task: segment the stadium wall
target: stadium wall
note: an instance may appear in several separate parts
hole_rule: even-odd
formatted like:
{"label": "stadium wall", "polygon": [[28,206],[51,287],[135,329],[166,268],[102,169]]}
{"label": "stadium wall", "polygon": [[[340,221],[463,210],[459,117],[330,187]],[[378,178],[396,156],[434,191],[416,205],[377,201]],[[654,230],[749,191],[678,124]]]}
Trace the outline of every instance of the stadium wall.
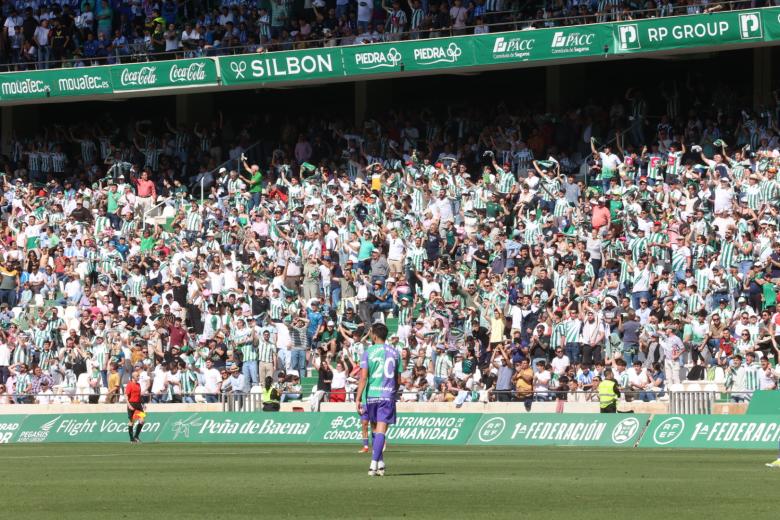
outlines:
{"label": "stadium wall", "polygon": [[[662,448],[775,449],[780,438],[780,418],[776,415],[672,415],[622,414],[548,414],[536,413],[514,414],[415,414],[399,414],[397,424],[391,428],[388,437],[391,444],[404,445],[539,446],[580,446]],[[358,444],[361,438],[360,421],[355,413],[261,413],[163,412],[150,413],[143,428],[143,439],[148,442],[177,443],[275,443]],[[19,443],[89,442],[127,443],[126,414],[65,414],[5,415],[0,417],[0,444]]]}

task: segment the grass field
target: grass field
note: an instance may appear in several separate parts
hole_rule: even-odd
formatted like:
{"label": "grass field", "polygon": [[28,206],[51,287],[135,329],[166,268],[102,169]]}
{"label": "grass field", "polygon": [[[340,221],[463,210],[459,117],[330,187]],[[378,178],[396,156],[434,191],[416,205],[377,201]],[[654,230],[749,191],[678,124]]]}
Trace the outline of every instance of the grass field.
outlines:
{"label": "grass field", "polygon": [[0,467],[4,476],[0,490],[1,518],[47,519],[184,518],[239,519],[260,518],[395,518],[425,519],[478,518],[579,518],[630,519],[777,518],[776,491],[780,483],[780,472],[763,466],[775,456],[774,452],[556,448],[501,448],[389,447],[386,453],[388,471],[385,477],[367,477],[369,455],[357,454],[357,446],[226,445],[173,445],[169,444],[111,445],[8,445],[0,447]]}

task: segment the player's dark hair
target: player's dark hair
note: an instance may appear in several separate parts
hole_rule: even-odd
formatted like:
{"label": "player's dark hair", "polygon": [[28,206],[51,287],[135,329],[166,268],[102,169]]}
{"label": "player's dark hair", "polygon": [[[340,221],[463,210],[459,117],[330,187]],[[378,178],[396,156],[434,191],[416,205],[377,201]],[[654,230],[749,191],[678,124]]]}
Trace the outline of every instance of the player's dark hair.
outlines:
{"label": "player's dark hair", "polygon": [[371,333],[377,338],[382,341],[386,340],[388,336],[388,330],[385,324],[379,323],[374,323],[371,327]]}

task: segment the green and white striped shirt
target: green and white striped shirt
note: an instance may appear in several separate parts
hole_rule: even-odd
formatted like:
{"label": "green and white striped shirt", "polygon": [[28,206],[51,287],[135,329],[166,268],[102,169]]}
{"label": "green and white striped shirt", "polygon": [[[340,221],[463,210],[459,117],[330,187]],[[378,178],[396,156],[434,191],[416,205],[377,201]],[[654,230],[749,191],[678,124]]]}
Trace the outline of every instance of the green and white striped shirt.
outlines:
{"label": "green and white striped shirt", "polygon": [[416,245],[412,245],[408,250],[406,259],[408,264],[413,270],[418,271],[422,271],[423,267],[423,261],[427,259],[427,251],[422,247],[417,247]]}
{"label": "green and white striped shirt", "polygon": [[277,347],[274,343],[269,341],[265,341],[261,339],[258,345],[258,358],[260,362],[268,363],[272,363],[277,351]]}
{"label": "green and white striped shirt", "polygon": [[560,322],[555,324],[552,330],[551,334],[550,343],[550,347],[553,349],[557,348],[561,346],[561,341],[565,339],[568,328],[565,322]]}

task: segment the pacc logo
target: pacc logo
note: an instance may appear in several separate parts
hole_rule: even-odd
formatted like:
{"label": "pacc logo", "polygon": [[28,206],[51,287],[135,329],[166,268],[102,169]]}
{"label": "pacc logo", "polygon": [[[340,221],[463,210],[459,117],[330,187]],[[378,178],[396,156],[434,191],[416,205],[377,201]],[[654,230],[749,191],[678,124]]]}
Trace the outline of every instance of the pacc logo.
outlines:
{"label": "pacc logo", "polygon": [[478,432],[478,437],[480,441],[486,443],[494,441],[502,434],[506,427],[506,422],[504,418],[498,417],[494,417],[483,423]]}
{"label": "pacc logo", "polygon": [[637,50],[641,48],[641,43],[639,39],[639,35],[638,26],[635,24],[628,24],[626,25],[622,25],[618,27],[618,50],[624,51],[631,50]]}
{"label": "pacc logo", "polygon": [[580,52],[588,50],[589,46],[593,44],[594,34],[588,34],[577,32],[572,32],[567,34],[562,31],[559,31],[553,34],[552,45],[553,50],[558,49],[558,52]]}
{"label": "pacc logo", "polygon": [[655,429],[653,436],[653,441],[659,445],[665,445],[670,444],[679,438],[682,434],[685,427],[685,423],[683,419],[679,417],[672,417],[661,422]]}
{"label": "pacc logo", "polygon": [[534,39],[529,39],[511,38],[507,40],[503,37],[498,37],[494,44],[493,53],[502,53],[524,51],[532,51],[535,41]]}
{"label": "pacc logo", "polygon": [[380,68],[395,68],[402,60],[402,54],[395,48],[391,48],[386,52],[379,51],[375,52],[360,52],[355,55],[355,62],[361,70],[370,70]]}
{"label": "pacc logo", "polygon": [[761,20],[758,13],[744,13],[739,15],[739,27],[741,39],[761,39],[763,36]]}

